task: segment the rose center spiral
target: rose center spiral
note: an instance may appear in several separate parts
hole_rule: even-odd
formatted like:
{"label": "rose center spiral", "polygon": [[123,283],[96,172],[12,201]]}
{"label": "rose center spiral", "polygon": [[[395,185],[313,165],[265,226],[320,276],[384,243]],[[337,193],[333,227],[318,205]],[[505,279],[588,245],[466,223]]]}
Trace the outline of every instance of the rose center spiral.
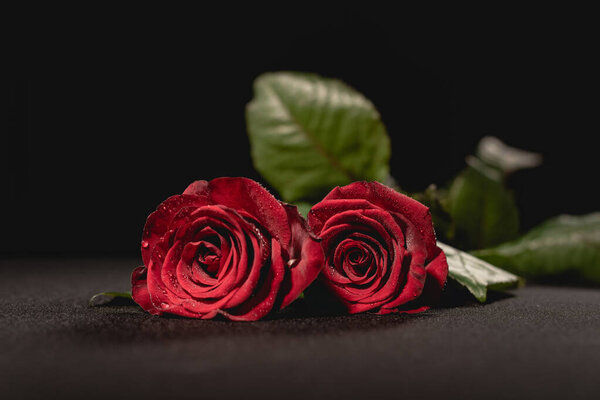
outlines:
{"label": "rose center spiral", "polygon": [[363,277],[368,273],[371,268],[373,261],[372,256],[368,249],[359,244],[358,246],[354,246],[347,250],[343,258],[343,268],[346,272],[347,276],[352,279]]}
{"label": "rose center spiral", "polygon": [[362,263],[363,265],[368,257],[368,256],[365,252],[360,249],[352,249],[347,255],[347,259],[350,263],[351,265],[356,266],[360,266]]}
{"label": "rose center spiral", "polygon": [[208,242],[203,242],[198,246],[197,253],[197,259],[199,263],[207,273],[213,277],[216,275],[219,269],[221,256],[221,249],[212,243]]}

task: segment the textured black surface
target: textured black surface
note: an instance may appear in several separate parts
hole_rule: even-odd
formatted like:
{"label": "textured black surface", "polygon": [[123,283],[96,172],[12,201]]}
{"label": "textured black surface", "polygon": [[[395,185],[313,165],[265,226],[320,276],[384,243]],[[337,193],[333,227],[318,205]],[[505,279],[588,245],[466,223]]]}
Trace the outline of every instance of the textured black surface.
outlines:
{"label": "textured black surface", "polygon": [[14,260],[0,260],[0,392],[3,399],[22,398],[243,398],[311,399],[316,398],[398,398],[498,399],[533,398],[556,399],[592,398],[600,393],[600,289],[529,286],[484,306],[471,303],[458,307],[437,308],[423,314],[378,317],[373,315],[339,316],[311,316],[297,307],[284,317],[253,323],[237,323],[151,317],[133,305],[88,307],[87,300],[94,293],[106,290],[127,290],[129,273],[137,260]]}

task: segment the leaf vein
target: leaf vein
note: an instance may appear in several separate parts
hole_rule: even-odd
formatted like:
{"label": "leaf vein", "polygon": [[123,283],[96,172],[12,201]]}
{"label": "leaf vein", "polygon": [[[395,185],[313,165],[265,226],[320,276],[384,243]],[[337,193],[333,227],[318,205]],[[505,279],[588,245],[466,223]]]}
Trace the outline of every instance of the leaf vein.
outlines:
{"label": "leaf vein", "polygon": [[348,178],[351,182],[359,179],[350,171],[343,167],[341,163],[320,144],[314,135],[305,130],[297,118],[287,106],[282,98],[273,86],[268,86],[268,89],[280,105],[289,118],[293,125],[295,125],[298,131],[307,138],[308,141],[312,144],[316,151],[324,157],[332,167],[340,172]]}

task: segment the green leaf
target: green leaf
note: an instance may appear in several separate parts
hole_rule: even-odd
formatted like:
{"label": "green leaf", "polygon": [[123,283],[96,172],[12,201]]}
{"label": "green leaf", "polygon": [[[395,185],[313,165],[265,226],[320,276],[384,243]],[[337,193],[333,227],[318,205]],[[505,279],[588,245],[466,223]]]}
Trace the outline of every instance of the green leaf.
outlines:
{"label": "green leaf", "polygon": [[449,190],[447,207],[451,218],[451,224],[447,237],[459,247],[467,249],[476,249],[493,246],[516,237],[518,233],[519,225],[518,211],[511,193],[497,180],[478,169],[469,166],[454,180]]}
{"label": "green leaf", "polygon": [[117,298],[126,299],[132,300],[132,296],[131,292],[101,292],[93,295],[89,300],[89,306],[93,306],[102,305],[106,304]]}
{"label": "green leaf", "polygon": [[246,114],[247,126],[254,166],[287,202],[317,202],[335,186],[345,185],[358,180],[372,180],[387,182],[389,174],[390,142],[379,114],[372,103],[359,93],[339,80],[327,79],[313,74],[284,72],[262,74],[254,83],[254,99],[247,105]]}
{"label": "green leaf", "polygon": [[296,202],[295,204],[297,208],[299,213],[305,218],[307,217],[308,213],[312,207],[312,204],[307,202]]}
{"label": "green leaf", "polygon": [[562,215],[549,220],[533,229],[525,235],[518,239],[493,248],[485,249],[473,252],[476,256],[526,277],[540,277],[560,274],[573,271],[590,281],[600,283],[600,213],[593,213],[581,216]]}
{"label": "green leaf", "polygon": [[431,214],[434,224],[436,236],[442,240],[448,240],[449,232],[452,227],[452,222],[448,210],[448,190],[442,188],[438,188],[435,184],[430,184],[424,192],[412,193],[409,194],[411,197],[427,206]]}
{"label": "green leaf", "polygon": [[487,136],[480,140],[476,152],[477,157],[483,162],[500,170],[505,174],[509,174],[518,170],[537,167],[542,163],[542,156],[539,154],[512,147],[507,145],[495,137]]}
{"label": "green leaf", "polygon": [[438,245],[444,252],[447,259],[449,270],[449,277],[468,289],[476,299],[482,302],[486,301],[488,289],[495,290],[502,290],[518,286],[522,281],[518,276],[503,270],[471,255],[438,241]]}

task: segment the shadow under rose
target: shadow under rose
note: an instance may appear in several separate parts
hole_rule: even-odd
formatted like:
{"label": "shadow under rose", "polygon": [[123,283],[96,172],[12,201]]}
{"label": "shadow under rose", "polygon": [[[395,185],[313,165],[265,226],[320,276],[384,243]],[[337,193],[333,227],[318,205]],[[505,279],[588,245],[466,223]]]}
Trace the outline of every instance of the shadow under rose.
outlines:
{"label": "shadow under rose", "polygon": [[336,334],[346,332],[389,328],[404,324],[410,324],[432,316],[426,313],[414,314],[394,314],[382,316],[371,313],[349,315],[343,314],[337,308],[316,309],[305,301],[300,300],[281,312],[259,321],[251,322],[234,322],[219,318],[211,320],[203,320],[180,317],[174,315],[154,316],[146,313],[136,305],[124,305],[121,299],[117,302],[89,308],[85,311],[84,318],[78,319],[69,329],[68,334],[86,340],[113,342],[152,341],[171,339],[192,339],[216,337],[236,337],[266,335],[280,336]]}
{"label": "shadow under rose", "polygon": [[514,297],[516,294],[506,291],[487,290],[487,298],[484,304],[480,302],[463,286],[450,279],[447,283],[445,288],[438,303],[435,307],[447,309],[447,308],[468,307],[478,307],[483,306]]}
{"label": "shadow under rose", "polygon": [[[288,307],[259,321],[251,322],[233,322],[221,317],[210,320],[191,319],[174,315],[153,316],[145,312],[132,301],[118,298],[102,305],[88,308],[84,313],[85,317],[77,321],[69,333],[81,338],[112,342],[151,341],[170,339],[192,339],[218,337],[237,337],[267,335],[279,336],[340,334],[345,332],[362,331],[391,328],[400,325],[413,324],[426,319],[435,317],[435,313],[427,311],[415,314],[391,314],[383,316],[368,312],[349,315],[335,302],[323,297],[327,295],[322,291],[308,290],[304,299],[299,299]],[[479,307],[514,297],[512,293],[504,292],[488,291],[488,298],[485,304],[480,303],[463,287],[453,282],[449,282],[434,309],[446,309],[460,307]]]}

